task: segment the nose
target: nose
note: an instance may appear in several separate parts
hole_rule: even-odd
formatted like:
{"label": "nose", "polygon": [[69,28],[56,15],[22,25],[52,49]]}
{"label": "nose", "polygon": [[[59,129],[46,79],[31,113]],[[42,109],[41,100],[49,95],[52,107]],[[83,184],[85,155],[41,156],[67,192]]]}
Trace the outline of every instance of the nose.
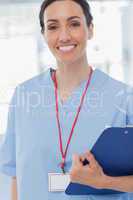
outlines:
{"label": "nose", "polygon": [[59,37],[59,42],[62,43],[60,42],[65,43],[71,40],[71,36],[70,31],[68,28],[63,28],[60,30]]}

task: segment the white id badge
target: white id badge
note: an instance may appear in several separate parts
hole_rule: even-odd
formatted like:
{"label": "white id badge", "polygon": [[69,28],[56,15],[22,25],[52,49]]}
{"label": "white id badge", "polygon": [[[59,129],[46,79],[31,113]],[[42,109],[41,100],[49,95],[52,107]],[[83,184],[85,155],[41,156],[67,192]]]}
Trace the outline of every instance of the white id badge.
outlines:
{"label": "white id badge", "polygon": [[70,178],[69,174],[57,173],[48,173],[48,186],[49,192],[54,192],[65,191],[70,182]]}

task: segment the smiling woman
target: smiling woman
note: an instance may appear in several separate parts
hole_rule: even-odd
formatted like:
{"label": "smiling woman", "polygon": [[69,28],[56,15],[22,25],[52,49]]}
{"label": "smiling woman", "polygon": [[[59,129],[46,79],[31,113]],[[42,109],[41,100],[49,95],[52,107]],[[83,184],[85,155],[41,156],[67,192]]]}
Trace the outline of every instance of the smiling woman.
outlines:
{"label": "smiling woman", "polygon": [[[49,7],[46,1],[45,7],[43,4],[42,9],[43,10],[46,6],[47,8],[44,13],[40,12],[40,20],[42,28],[42,32],[47,43],[51,51],[56,58],[57,59],[58,67],[60,66],[60,62],[64,61],[70,64],[72,62],[77,62],[77,64],[82,60],[81,56],[85,58],[83,58],[84,62],[86,58],[85,51],[86,46],[88,38],[89,39],[91,39],[93,30],[92,19],[92,18],[91,14],[90,14],[86,16],[78,3],[73,1],[63,1],[59,2],[57,1],[52,4]],[[86,3],[84,0],[83,4],[85,8]],[[89,12],[89,6],[87,6],[86,11],[87,14],[87,7]],[[56,13],[53,19],[53,14],[51,13]],[[70,66],[70,69],[74,67]],[[64,12],[59,12],[62,10]],[[77,65],[75,66],[78,67]]]}
{"label": "smiling woman", "polygon": [[[58,69],[57,71],[58,81],[63,83],[59,84],[60,90],[60,94],[62,101],[66,99],[70,94],[76,85],[78,80],[73,80],[73,73],[75,73],[75,66],[77,71],[77,77],[80,73],[83,79],[87,78],[89,71],[86,52],[87,41],[92,38],[93,32],[92,16],[90,12],[90,8],[86,1],[49,1],[45,1],[41,8],[40,15],[40,22],[42,30],[42,33],[47,44],[49,48],[55,57],[57,62]],[[72,80],[66,80],[65,77],[68,77]],[[63,81],[58,78],[62,77]],[[80,66],[84,64],[84,68]],[[62,75],[59,75],[61,70]],[[69,70],[67,69],[69,64]],[[55,12],[54,17],[52,16]]]}
{"label": "smiling woman", "polygon": [[[133,176],[111,177],[107,174],[105,174],[104,170],[95,157],[90,151],[106,126],[126,126],[133,123],[133,106],[131,102],[133,102],[133,93],[130,88],[130,97],[126,100],[129,89],[127,85],[113,79],[98,69],[93,70],[88,61],[87,56],[86,48],[93,36],[93,20],[87,0],[45,0],[42,4],[39,17],[40,17],[41,32],[45,41],[56,60],[56,70],[50,69],[40,75],[33,78],[18,85],[12,98],[9,114],[6,135],[0,150],[0,171],[10,176],[14,177],[12,187],[14,193],[13,198],[20,200],[35,200],[39,199],[54,200],[70,200],[74,199],[83,200],[113,200],[129,200],[127,192],[133,192]],[[72,181],[88,185],[97,189],[112,189],[118,191],[118,194],[100,196],[96,195],[74,197],[66,195],[65,190],[70,181]],[[90,165],[83,166],[86,158]]]}

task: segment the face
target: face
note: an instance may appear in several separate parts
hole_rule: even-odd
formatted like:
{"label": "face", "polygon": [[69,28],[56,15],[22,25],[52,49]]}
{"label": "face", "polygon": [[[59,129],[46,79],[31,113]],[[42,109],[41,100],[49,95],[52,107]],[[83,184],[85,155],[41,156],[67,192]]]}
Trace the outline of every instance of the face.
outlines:
{"label": "face", "polygon": [[66,0],[62,1],[58,1],[54,2],[47,7],[44,13],[44,24],[45,26],[44,37],[51,51],[55,57],[57,61],[57,62],[61,62],[69,64],[74,62],[80,60],[85,57],[86,53],[86,50],[87,40],[91,38],[92,34],[92,26],[88,27],[87,25],[85,16],[82,9],[80,5],[75,2],[71,0]]}

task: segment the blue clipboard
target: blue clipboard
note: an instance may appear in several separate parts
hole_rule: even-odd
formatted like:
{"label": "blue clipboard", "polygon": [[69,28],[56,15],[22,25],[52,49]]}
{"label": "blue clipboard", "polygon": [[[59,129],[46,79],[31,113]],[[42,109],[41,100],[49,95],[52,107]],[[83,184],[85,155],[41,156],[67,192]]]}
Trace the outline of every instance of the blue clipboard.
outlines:
{"label": "blue clipboard", "polygon": [[[102,167],[104,172],[108,175],[111,176],[122,176],[133,175],[133,127],[127,127],[123,128],[118,127],[114,127],[105,129],[96,142],[91,151],[95,157],[96,159]],[[106,189],[96,189],[89,186],[81,185],[83,184],[73,183],[71,182],[66,189],[65,193],[68,195],[91,195],[89,194],[97,195],[118,194],[124,192],[112,190]]]}

